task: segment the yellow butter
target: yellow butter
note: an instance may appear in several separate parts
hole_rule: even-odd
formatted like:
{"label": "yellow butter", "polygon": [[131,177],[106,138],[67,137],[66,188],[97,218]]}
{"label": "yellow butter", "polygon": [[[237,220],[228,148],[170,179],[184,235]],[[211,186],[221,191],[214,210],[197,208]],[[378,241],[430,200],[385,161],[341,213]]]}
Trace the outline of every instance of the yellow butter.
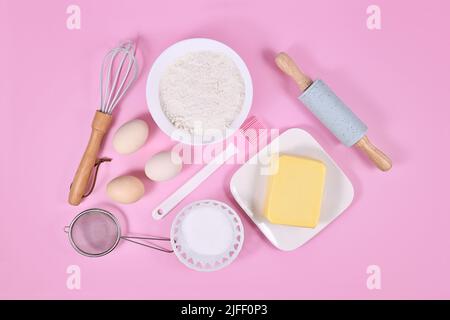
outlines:
{"label": "yellow butter", "polygon": [[272,167],[274,170],[273,174],[269,177],[266,201],[264,214],[271,223],[311,228],[316,227],[319,221],[322,198],[323,194],[326,170],[326,166],[321,161],[301,157],[286,155],[272,157]]}

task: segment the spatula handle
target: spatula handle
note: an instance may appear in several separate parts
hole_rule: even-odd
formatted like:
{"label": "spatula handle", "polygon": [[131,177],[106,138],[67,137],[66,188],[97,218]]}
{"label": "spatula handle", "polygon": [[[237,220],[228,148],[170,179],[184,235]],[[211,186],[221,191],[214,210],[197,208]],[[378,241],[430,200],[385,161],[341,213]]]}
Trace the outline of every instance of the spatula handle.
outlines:
{"label": "spatula handle", "polygon": [[276,56],[275,61],[280,70],[281,70],[287,75],[293,79],[302,92],[306,90],[313,82],[308,76],[304,74],[288,54],[281,52]]}
{"label": "spatula handle", "polygon": [[385,171],[389,171],[392,167],[392,163],[389,157],[384,154],[384,153],[371,143],[367,136],[364,136],[363,138],[356,143],[356,146],[362,150],[380,170]]}
{"label": "spatula handle", "polygon": [[92,129],[89,141],[74,177],[72,184],[70,188],[69,198],[68,200],[71,205],[79,205],[85,193],[86,193],[92,170],[94,167],[97,160],[97,156],[104,136],[107,131],[108,130],[112,120],[112,116],[97,110],[91,125]]}
{"label": "spatula handle", "polygon": [[217,156],[210,162],[201,169],[185,183],[180,187],[153,210],[152,215],[155,220],[159,220],[163,218],[185,198],[194,190],[205,180],[233,156],[237,153],[238,149],[232,142],[227,147],[222,153]]}

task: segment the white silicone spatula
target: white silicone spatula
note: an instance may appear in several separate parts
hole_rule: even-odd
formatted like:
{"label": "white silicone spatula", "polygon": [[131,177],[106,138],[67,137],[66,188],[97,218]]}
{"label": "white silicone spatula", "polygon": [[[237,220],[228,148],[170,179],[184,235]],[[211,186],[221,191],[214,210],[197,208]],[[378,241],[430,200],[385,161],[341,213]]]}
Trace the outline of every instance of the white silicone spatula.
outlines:
{"label": "white silicone spatula", "polygon": [[[163,218],[183,200],[187,196],[198,187],[204,181],[239,151],[239,149],[231,142],[222,153],[218,155],[210,162],[201,169],[172,194],[153,210],[152,215],[155,220],[159,220]],[[239,130],[239,132],[245,136],[250,145],[255,145],[260,138],[266,134],[265,128],[254,115],[246,120]],[[252,130],[255,132],[248,134]]]}
{"label": "white silicone spatula", "polygon": [[199,171],[184,184],[158,206],[153,210],[152,215],[154,219],[159,220],[163,218],[174,208],[188,195],[194,190],[205,180],[221,166],[228,160],[237,153],[237,149],[234,144],[230,144],[222,153],[215,157],[215,158]]}

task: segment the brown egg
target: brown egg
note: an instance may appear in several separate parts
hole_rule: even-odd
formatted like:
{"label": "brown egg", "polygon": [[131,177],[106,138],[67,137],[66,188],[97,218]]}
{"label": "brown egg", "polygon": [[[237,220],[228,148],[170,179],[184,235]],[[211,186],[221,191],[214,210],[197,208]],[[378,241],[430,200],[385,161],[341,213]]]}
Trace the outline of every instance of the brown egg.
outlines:
{"label": "brown egg", "polygon": [[144,185],[141,180],[134,176],[128,175],[126,176],[120,176],[110,181],[107,185],[107,193],[110,198],[114,201],[125,204],[133,203],[139,200],[144,194],[145,190]]}
{"label": "brown egg", "polygon": [[116,151],[121,154],[129,154],[134,152],[141,148],[145,143],[147,139],[148,135],[148,127],[145,121],[139,119],[135,119],[128,122],[122,125],[115,133],[113,140],[113,146]]}

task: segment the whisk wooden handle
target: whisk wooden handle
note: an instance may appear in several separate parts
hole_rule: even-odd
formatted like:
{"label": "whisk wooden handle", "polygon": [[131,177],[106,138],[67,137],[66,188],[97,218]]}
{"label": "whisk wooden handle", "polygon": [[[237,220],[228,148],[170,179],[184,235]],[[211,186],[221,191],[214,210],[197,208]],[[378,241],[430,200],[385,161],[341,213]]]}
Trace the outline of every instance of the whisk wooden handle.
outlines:
{"label": "whisk wooden handle", "polygon": [[92,170],[94,168],[102,141],[105,134],[108,130],[112,120],[112,115],[98,111],[97,110],[91,125],[92,129],[89,141],[79,165],[70,188],[69,198],[68,200],[71,205],[79,205],[85,193],[86,193]]}

